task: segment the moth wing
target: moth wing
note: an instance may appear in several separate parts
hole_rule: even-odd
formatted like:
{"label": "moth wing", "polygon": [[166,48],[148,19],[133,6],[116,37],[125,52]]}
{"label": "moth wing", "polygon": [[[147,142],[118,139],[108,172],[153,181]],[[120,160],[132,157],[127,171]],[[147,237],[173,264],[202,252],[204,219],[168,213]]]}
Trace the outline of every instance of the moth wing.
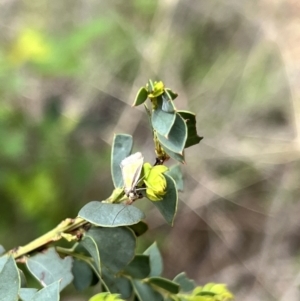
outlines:
{"label": "moth wing", "polygon": [[123,160],[122,161],[120,165],[124,184],[125,192],[128,192],[132,190],[136,185],[139,179],[141,172],[144,160],[144,158],[140,152],[135,153]]}

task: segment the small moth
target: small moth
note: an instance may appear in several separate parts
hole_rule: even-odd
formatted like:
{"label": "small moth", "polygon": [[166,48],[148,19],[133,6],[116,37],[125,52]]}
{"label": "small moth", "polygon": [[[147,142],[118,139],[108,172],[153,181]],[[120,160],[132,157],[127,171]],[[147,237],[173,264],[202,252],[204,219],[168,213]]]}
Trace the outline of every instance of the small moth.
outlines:
{"label": "small moth", "polygon": [[124,189],[125,193],[131,202],[132,202],[140,197],[137,191],[136,187],[138,183],[142,169],[144,161],[144,159],[143,155],[139,152],[138,152],[134,154],[133,154],[122,160],[120,166],[121,168],[124,185]]}

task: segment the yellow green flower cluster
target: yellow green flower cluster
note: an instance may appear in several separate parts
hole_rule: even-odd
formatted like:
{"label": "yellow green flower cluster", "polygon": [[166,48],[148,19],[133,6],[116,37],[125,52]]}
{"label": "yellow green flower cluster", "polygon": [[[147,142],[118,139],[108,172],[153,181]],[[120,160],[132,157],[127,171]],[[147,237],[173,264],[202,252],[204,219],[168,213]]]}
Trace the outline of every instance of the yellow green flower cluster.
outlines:
{"label": "yellow green flower cluster", "polygon": [[153,87],[150,87],[148,83],[146,86],[146,87],[148,91],[148,96],[151,100],[151,98],[155,98],[164,93],[164,85],[162,81],[156,82],[156,80],[153,84]]}
{"label": "yellow green flower cluster", "polygon": [[89,299],[89,301],[123,301],[125,300],[121,299],[119,294],[111,294],[107,292],[103,292],[105,293],[100,293],[96,295]]}
{"label": "yellow green flower cluster", "polygon": [[18,65],[22,64],[28,61],[37,62],[41,62],[47,60],[51,51],[50,46],[41,32],[32,29],[26,28],[21,32],[12,46],[8,58],[13,64]]}
{"label": "yellow green flower cluster", "polygon": [[166,192],[167,184],[166,180],[163,174],[163,173],[167,171],[168,169],[166,166],[162,165],[153,166],[152,167],[150,163],[145,163],[143,166],[144,182],[146,186],[146,197],[153,201],[158,201],[162,200]]}
{"label": "yellow green flower cluster", "polygon": [[194,289],[192,295],[188,300],[191,301],[228,301],[233,300],[233,296],[232,294],[227,288],[225,284],[208,283],[204,286],[199,286]]}

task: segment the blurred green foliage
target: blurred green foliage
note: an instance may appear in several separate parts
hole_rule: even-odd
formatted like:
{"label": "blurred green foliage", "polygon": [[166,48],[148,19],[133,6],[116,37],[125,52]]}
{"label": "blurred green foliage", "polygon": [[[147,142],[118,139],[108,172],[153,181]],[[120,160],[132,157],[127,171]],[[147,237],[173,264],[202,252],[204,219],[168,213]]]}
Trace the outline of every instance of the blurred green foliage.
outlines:
{"label": "blurred green foliage", "polygon": [[[256,12],[259,2],[185,1],[155,1],[145,0],[94,2],[66,0],[62,2],[40,1],[5,2],[0,12],[2,26],[0,48],[0,210],[0,243],[5,240],[7,248],[25,243],[49,229],[66,216],[75,216],[85,202],[105,198],[110,194],[112,186],[109,168],[109,139],[116,131],[127,127],[134,132],[138,144],[147,149],[150,143],[141,133],[148,122],[137,115],[131,120],[122,118],[122,113],[133,100],[132,90],[144,84],[148,78],[162,79],[167,85],[177,87],[183,103],[175,102],[176,108],[188,107],[196,113],[198,131],[206,137],[201,150],[189,150],[186,179],[187,187],[181,207],[191,213],[178,218],[174,234],[151,214],[152,232],[161,237],[161,243],[169,237],[164,254],[168,257],[166,270],[171,276],[184,269],[193,277],[204,283],[212,280],[209,276],[216,275],[214,281],[228,282],[227,268],[236,269],[231,279],[236,287],[235,292],[241,287],[246,289],[260,288],[258,297],[262,300],[270,297],[270,290],[281,297],[280,286],[268,278],[272,274],[256,255],[260,252],[273,258],[290,250],[292,256],[286,255],[285,267],[293,271],[294,257],[298,244],[295,226],[286,224],[282,212],[292,220],[297,211],[286,205],[283,209],[277,203],[272,207],[277,191],[280,199],[298,201],[299,164],[287,165],[294,157],[294,115],[291,94],[278,46],[265,39]],[[254,258],[254,265],[263,267],[258,279],[267,279],[268,287],[257,285],[254,273],[245,268],[244,262]],[[281,228],[262,245],[266,224],[269,229]],[[284,238],[292,237],[294,242],[284,248]],[[218,251],[222,249],[222,258],[217,257]],[[182,250],[178,245],[189,245]],[[182,235],[183,229],[191,234]],[[281,176],[285,169],[289,175]]]}

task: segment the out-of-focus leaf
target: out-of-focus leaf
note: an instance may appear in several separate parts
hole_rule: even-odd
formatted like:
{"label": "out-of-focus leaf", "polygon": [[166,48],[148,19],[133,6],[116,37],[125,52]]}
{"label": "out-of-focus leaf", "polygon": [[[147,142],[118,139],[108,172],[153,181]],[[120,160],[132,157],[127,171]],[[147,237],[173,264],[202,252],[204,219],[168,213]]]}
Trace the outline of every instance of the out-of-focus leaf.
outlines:
{"label": "out-of-focus leaf", "polygon": [[98,201],[92,201],[87,204],[79,211],[78,216],[84,219],[97,226],[108,227],[113,227],[126,226],[136,224],[140,222],[145,216],[143,212],[136,207],[122,204],[116,204],[102,203]]}
{"label": "out-of-focus leaf", "polygon": [[149,277],[159,276],[162,274],[163,268],[163,263],[160,251],[159,250],[155,241],[148,249],[144,251],[144,254],[149,256],[150,260],[150,266],[151,270],[150,272]]}
{"label": "out-of-focus leaf", "polygon": [[32,275],[44,286],[49,285],[56,281],[60,280],[60,291],[73,281],[72,267],[73,259],[68,256],[63,259],[58,255],[54,248],[51,248],[46,251],[42,253],[39,253],[27,259],[26,265]]}
{"label": "out-of-focus leaf", "polygon": [[184,272],[183,272],[179,274],[172,280],[175,282],[179,284],[180,286],[180,290],[183,292],[188,292],[193,290],[196,286],[194,280],[189,279]]}
{"label": "out-of-focus leaf", "polygon": [[133,141],[132,136],[125,134],[118,134],[114,136],[114,138],[112,147],[111,160],[111,169],[113,182],[115,187],[123,187],[123,179],[121,169],[120,167],[121,161],[130,155],[132,149]]}
{"label": "out-of-focus leaf", "polygon": [[14,259],[10,256],[4,256],[1,258],[0,265],[0,300],[3,301],[17,301],[18,299],[18,295],[20,288],[20,276]]}
{"label": "out-of-focus leaf", "polygon": [[175,182],[171,177],[165,174],[165,176],[167,183],[167,191],[165,195],[163,197],[163,201],[153,202],[154,204],[159,210],[164,217],[167,222],[171,225],[173,225],[174,218],[177,211],[178,199],[178,194]]}
{"label": "out-of-focus leaf", "polygon": [[179,290],[180,286],[176,283],[172,281],[165,278],[159,277],[150,277],[147,282],[154,285],[158,286],[163,289],[168,291],[169,292],[173,294],[175,294],[179,293]]}
{"label": "out-of-focus leaf", "polygon": [[5,250],[3,246],[1,244],[0,247],[0,255],[4,254],[5,252]]}

